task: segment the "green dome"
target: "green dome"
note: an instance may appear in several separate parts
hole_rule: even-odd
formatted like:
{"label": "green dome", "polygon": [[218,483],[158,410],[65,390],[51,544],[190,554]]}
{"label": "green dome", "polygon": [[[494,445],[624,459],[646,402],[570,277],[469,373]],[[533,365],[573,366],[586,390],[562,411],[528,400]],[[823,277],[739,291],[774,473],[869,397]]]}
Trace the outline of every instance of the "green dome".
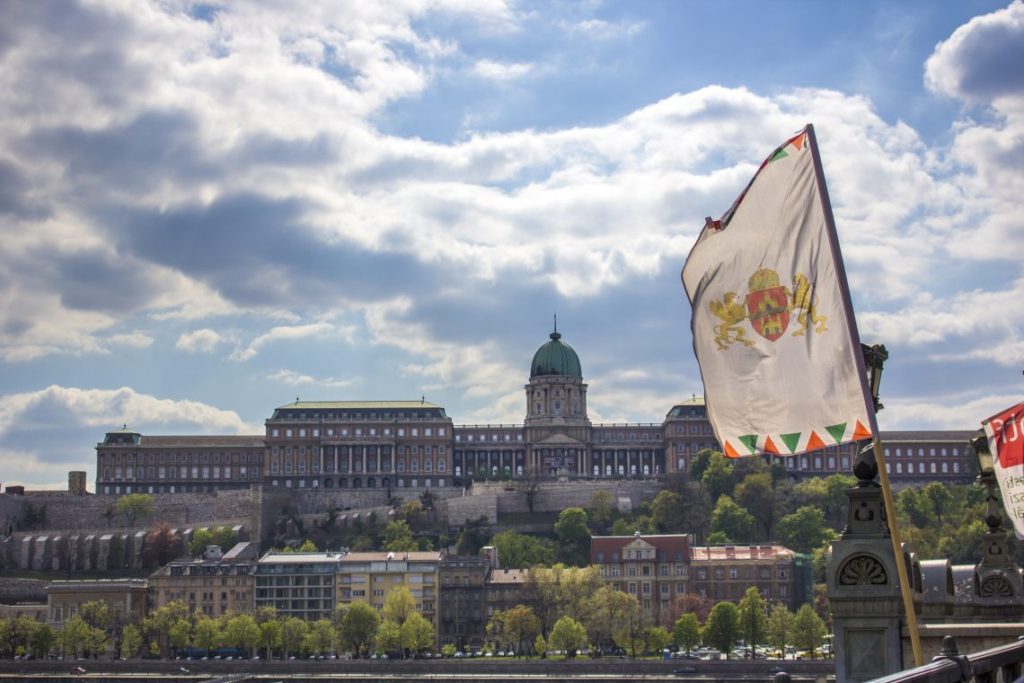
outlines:
{"label": "green dome", "polygon": [[553,375],[574,377],[582,380],[581,365],[577,354],[570,346],[560,341],[561,334],[553,331],[550,335],[550,340],[541,346],[535,354],[532,361],[530,377]]}

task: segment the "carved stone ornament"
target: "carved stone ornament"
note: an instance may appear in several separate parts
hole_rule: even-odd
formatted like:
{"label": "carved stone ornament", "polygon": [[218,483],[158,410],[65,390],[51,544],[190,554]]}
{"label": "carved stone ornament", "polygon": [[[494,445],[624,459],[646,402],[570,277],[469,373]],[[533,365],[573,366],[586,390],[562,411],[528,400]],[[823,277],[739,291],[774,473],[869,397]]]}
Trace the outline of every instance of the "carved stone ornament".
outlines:
{"label": "carved stone ornament", "polygon": [[884,566],[876,558],[866,555],[858,555],[847,561],[841,568],[839,572],[839,585],[853,586],[862,585],[888,585],[887,573]]}
{"label": "carved stone ornament", "polygon": [[990,576],[983,581],[981,585],[980,592],[981,597],[986,598],[1006,598],[1013,597],[1013,589],[1009,581],[1000,576]]}

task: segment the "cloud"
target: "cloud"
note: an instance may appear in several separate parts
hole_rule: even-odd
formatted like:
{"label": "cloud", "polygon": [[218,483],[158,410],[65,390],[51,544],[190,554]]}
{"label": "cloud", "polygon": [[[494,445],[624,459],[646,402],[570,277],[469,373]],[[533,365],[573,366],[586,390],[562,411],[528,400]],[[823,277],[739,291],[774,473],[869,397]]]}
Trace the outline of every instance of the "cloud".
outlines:
{"label": "cloud", "polygon": [[181,334],[175,344],[176,349],[192,353],[211,353],[218,345],[227,341],[224,337],[212,329],[204,328]]}
{"label": "cloud", "polygon": [[521,63],[503,63],[485,59],[477,61],[473,66],[472,72],[479,77],[490,80],[503,81],[513,80],[521,78],[531,73],[535,69],[532,63],[519,62]]}
{"label": "cloud", "polygon": [[330,388],[350,388],[361,383],[361,378],[350,378],[346,379],[334,378],[318,378],[286,369],[281,369],[267,375],[267,379],[295,387],[308,386]]}
{"label": "cloud", "polygon": [[107,340],[110,345],[139,349],[150,347],[154,341],[154,337],[142,332],[137,331],[130,333],[111,335]]}
{"label": "cloud", "polygon": [[1017,97],[1024,91],[1024,73],[1018,66],[1024,62],[1024,4],[1018,1],[999,11],[976,17],[954,31],[950,38],[938,44],[925,65],[925,85],[937,93],[973,102],[987,103],[1007,95]]}
{"label": "cloud", "polygon": [[325,337],[332,334],[350,342],[352,332],[351,328],[339,328],[327,323],[322,322],[293,326],[276,326],[266,333],[255,337],[244,349],[238,348],[228,357],[234,361],[248,361],[257,355],[261,349],[268,345],[279,341],[298,340],[309,338]]}

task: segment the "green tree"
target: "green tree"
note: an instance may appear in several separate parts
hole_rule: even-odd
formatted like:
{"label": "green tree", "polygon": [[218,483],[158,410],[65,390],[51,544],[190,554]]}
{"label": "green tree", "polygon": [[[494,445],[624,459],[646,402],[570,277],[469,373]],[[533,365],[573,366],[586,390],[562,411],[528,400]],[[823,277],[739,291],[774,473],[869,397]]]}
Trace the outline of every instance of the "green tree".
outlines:
{"label": "green tree", "polygon": [[643,612],[637,599],[632,595],[628,595],[629,600],[621,605],[625,608],[620,612],[619,616],[612,629],[613,642],[619,647],[627,651],[632,659],[642,654],[647,642],[647,637],[650,626]]}
{"label": "green tree", "polygon": [[574,658],[578,650],[583,649],[587,644],[587,633],[583,626],[574,619],[568,616],[563,616],[555,623],[548,641],[550,647],[564,652],[567,659]]}
{"label": "green tree", "polygon": [[214,536],[211,530],[204,528],[194,530],[189,546],[189,552],[194,557],[201,557],[209,545],[214,545]]}
{"label": "green tree", "polygon": [[495,546],[502,565],[509,568],[526,568],[534,566],[549,566],[555,563],[557,555],[556,546],[550,542],[509,530],[494,535],[491,543]]}
{"label": "green tree", "polygon": [[502,626],[503,634],[518,656],[527,651],[528,644],[533,641],[540,632],[540,621],[531,608],[520,604],[502,612]]}
{"label": "green tree", "polygon": [[584,509],[577,507],[571,507],[561,511],[554,526],[554,530],[559,540],[559,555],[568,564],[579,566],[586,564],[589,552],[590,540],[590,534],[587,524],[587,514]]}
{"label": "green tree", "polygon": [[385,618],[381,623],[375,639],[375,651],[379,654],[387,654],[390,656],[395,656],[402,652],[401,626],[393,620]]}
{"label": "green tree", "polygon": [[689,654],[693,648],[699,644],[700,640],[700,624],[697,615],[691,612],[680,614],[674,625],[672,635],[672,640],[675,645]]}
{"label": "green tree", "polygon": [[401,626],[415,611],[415,600],[409,588],[403,586],[399,586],[388,592],[382,611],[382,616],[384,620],[390,620]]}
{"label": "green tree", "polygon": [[349,607],[342,619],[340,636],[343,646],[351,650],[357,658],[368,655],[380,625],[380,617],[377,610],[364,601],[354,601]]}
{"label": "green tree", "polygon": [[804,506],[793,513],[785,516],[779,520],[776,526],[775,536],[777,542],[797,552],[808,553],[837,537],[837,534],[825,525],[823,512],[819,508]]}
{"label": "green tree", "polygon": [[325,655],[333,653],[335,648],[336,633],[330,620],[326,619],[321,619],[309,624],[306,639],[306,649],[315,654],[321,655]]}
{"label": "green tree", "polygon": [[38,623],[29,638],[29,649],[34,656],[40,659],[45,659],[51,652],[58,641],[58,635],[54,628],[45,623]]}
{"label": "green tree", "polygon": [[738,606],[738,615],[741,634],[746,644],[752,650],[764,643],[767,620],[766,612],[767,604],[756,587],[749,587]]}
{"label": "green tree", "polygon": [[180,619],[186,618],[189,614],[188,606],[180,600],[170,602],[159,608],[150,612],[149,616],[143,620],[143,632],[146,639],[157,643],[161,656],[168,655],[168,647],[176,647],[170,641],[170,635],[171,627]]}
{"label": "green tree", "polygon": [[651,505],[651,516],[659,532],[666,533],[677,533],[684,532],[683,501],[680,495],[672,491],[665,490],[658,492]]}
{"label": "green tree", "polygon": [[649,629],[647,636],[647,652],[653,652],[660,653],[669,646],[672,640],[671,636],[665,628],[658,626],[654,626]]}
{"label": "green tree", "polygon": [[267,659],[270,659],[275,651],[281,648],[282,644],[282,622],[275,618],[274,619],[266,620],[259,623],[260,633],[259,646],[265,649]]}
{"label": "green tree", "polygon": [[717,453],[711,449],[702,449],[691,458],[689,472],[694,481],[698,482],[702,482],[703,476],[710,465],[713,454]]}
{"label": "green tree", "polygon": [[412,531],[407,522],[403,519],[397,519],[388,523],[384,530],[383,539],[383,546],[386,551],[399,553],[416,551],[419,547],[418,542],[412,537]]}
{"label": "green tree", "polygon": [[587,504],[586,508],[589,524],[595,533],[605,533],[609,529],[616,511],[617,505],[614,496],[608,491],[602,489],[594,492],[591,496]]}
{"label": "green tree", "polygon": [[168,632],[168,636],[171,646],[177,651],[185,650],[192,645],[192,624],[189,619],[182,618],[173,623],[170,627]]}
{"label": "green tree", "polygon": [[122,496],[118,498],[115,504],[115,510],[116,514],[124,516],[126,523],[129,528],[133,528],[139,519],[150,516],[153,512],[154,508],[154,500],[153,495],[146,493],[130,493]]}
{"label": "green tree", "polygon": [[196,647],[206,650],[207,653],[218,645],[221,634],[218,622],[216,620],[204,615],[199,615],[196,620],[193,629],[193,638]]}
{"label": "green tree", "polygon": [[433,624],[417,612],[413,611],[406,619],[400,628],[401,642],[404,649],[415,653],[419,653],[433,648],[435,640],[435,632]]}
{"label": "green tree", "polygon": [[808,651],[813,659],[817,650],[821,646],[825,633],[825,624],[810,604],[804,603],[797,612],[792,622],[792,637],[794,645],[800,649]]}
{"label": "green tree", "polygon": [[634,596],[614,589],[609,585],[604,585],[591,595],[584,619],[584,624],[587,629],[591,641],[597,648],[604,649],[613,645],[616,628],[627,620],[638,608],[637,600]]}
{"label": "green tree", "polygon": [[703,630],[702,637],[703,641],[727,655],[731,653],[740,635],[740,629],[737,605],[730,602],[719,602],[713,607]]}
{"label": "green tree", "polygon": [[732,461],[720,453],[714,452],[711,456],[709,464],[701,479],[703,487],[706,489],[711,500],[717,502],[721,495],[731,495],[736,483],[736,479]]}
{"label": "green tree", "polygon": [[122,629],[120,655],[123,659],[131,659],[138,655],[143,643],[143,636],[141,630],[136,626],[132,624],[128,624]]}
{"label": "green tree", "polygon": [[789,644],[792,625],[793,615],[784,604],[775,604],[768,616],[766,627],[766,642],[774,649],[778,650],[783,658],[785,654],[785,648]]}
{"label": "green tree", "polygon": [[64,651],[73,658],[78,658],[83,652],[89,648],[91,639],[93,638],[92,629],[80,616],[77,615],[65,621],[64,625],[61,631],[61,637],[63,644]]}
{"label": "green tree", "polygon": [[281,645],[284,657],[287,659],[290,655],[300,651],[307,632],[307,626],[306,622],[296,617],[288,616],[281,621]]}
{"label": "green tree", "polygon": [[542,658],[546,656],[547,646],[547,642],[543,635],[538,634],[535,639],[533,644],[535,653]]}
{"label": "green tree", "polygon": [[760,528],[759,538],[766,539],[771,537],[775,511],[775,489],[770,474],[766,472],[748,474],[736,487],[734,491],[735,501],[753,516]]}
{"label": "green tree", "polygon": [[724,494],[719,497],[712,514],[711,525],[712,533],[719,532],[723,534],[733,543],[747,543],[752,540],[755,521],[752,515],[733,501],[730,496]]}
{"label": "green tree", "polygon": [[261,634],[259,625],[254,617],[248,614],[237,614],[228,618],[224,632],[224,641],[228,645],[244,649],[248,655],[259,645]]}

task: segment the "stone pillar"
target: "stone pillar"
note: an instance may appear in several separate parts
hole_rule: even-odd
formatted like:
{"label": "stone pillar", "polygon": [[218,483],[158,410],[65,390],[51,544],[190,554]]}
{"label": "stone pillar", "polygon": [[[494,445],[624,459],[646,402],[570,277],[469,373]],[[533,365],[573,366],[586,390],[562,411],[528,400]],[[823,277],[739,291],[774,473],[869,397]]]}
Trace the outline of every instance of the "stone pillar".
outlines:
{"label": "stone pillar", "polygon": [[[832,608],[835,643],[836,680],[851,682],[865,681],[903,670],[901,639],[901,628],[904,621],[898,571],[887,524],[881,488],[874,480],[878,470],[870,444],[862,453],[853,470],[859,481],[856,486],[847,492],[849,503],[847,524],[840,538],[832,543],[832,554],[827,571],[827,590]],[[909,554],[904,550],[911,582],[921,573],[911,565]]]}

